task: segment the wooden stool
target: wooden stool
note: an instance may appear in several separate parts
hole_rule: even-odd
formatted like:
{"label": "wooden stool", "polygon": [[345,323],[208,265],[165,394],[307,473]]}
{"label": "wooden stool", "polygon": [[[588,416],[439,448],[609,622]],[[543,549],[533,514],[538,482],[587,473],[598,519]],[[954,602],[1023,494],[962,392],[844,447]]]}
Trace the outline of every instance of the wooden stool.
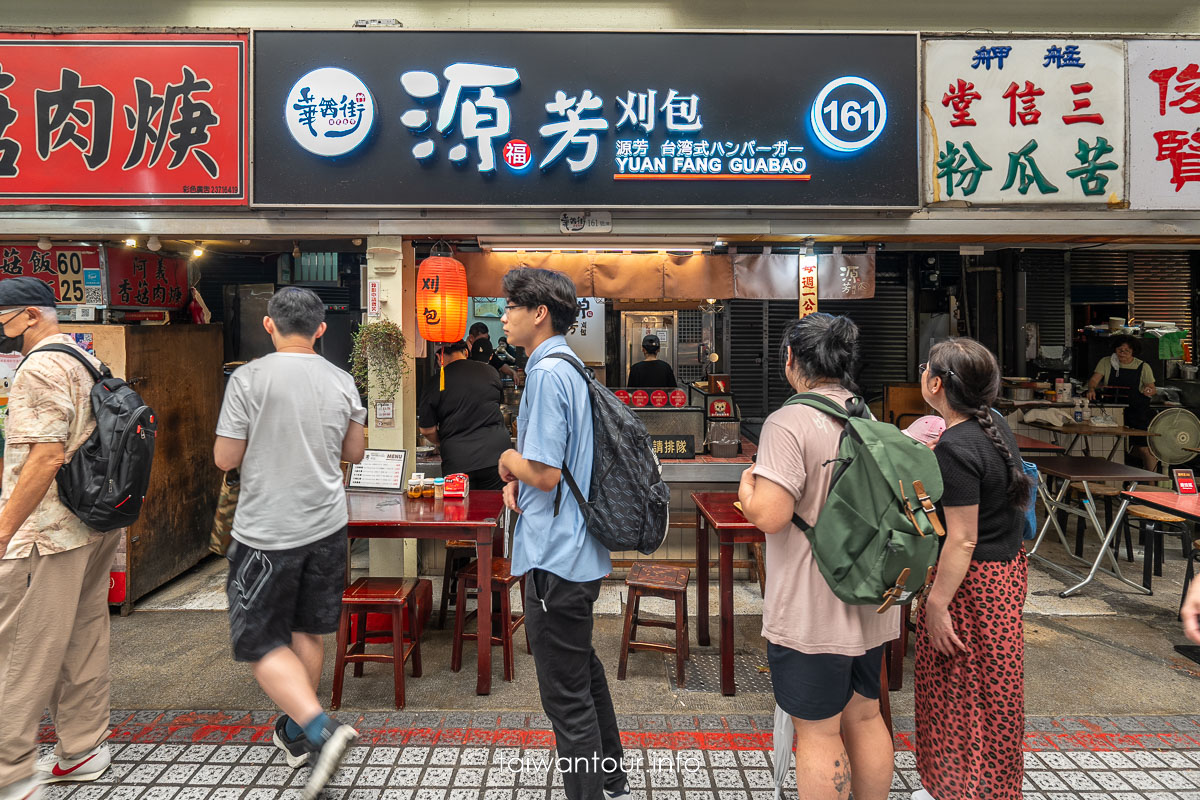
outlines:
{"label": "wooden stool", "polygon": [[[504,558],[492,558],[489,590],[500,594],[498,614],[499,636],[490,635],[491,646],[501,645],[503,650],[504,681],[512,681],[515,670],[515,660],[513,646],[513,633],[525,622],[524,605],[525,576],[516,578],[511,575],[511,561]],[[477,609],[466,614],[465,609],[469,590],[479,590],[479,560],[474,560],[458,573],[457,603],[452,650],[451,670],[457,673],[461,669],[463,645],[464,640],[476,640],[484,625],[494,629],[491,621],[479,621]],[[514,618],[511,608],[510,591],[514,584],[520,584],[522,596],[522,613]],[[471,619],[477,619],[477,632],[465,632],[465,625]],[[528,636],[526,636],[527,651],[529,651]]]}
{"label": "wooden stool", "polygon": [[[1119,487],[1101,483],[1091,483],[1089,487],[1092,497],[1103,500],[1105,512],[1105,524],[1110,524],[1113,517],[1113,498],[1118,498],[1123,490]],[[1087,520],[1083,517],[1077,517],[1076,530],[1075,555],[1081,558],[1083,551],[1084,533]],[[1132,563],[1134,559],[1132,545],[1131,533],[1127,524],[1123,526],[1125,537],[1127,560]],[[1081,498],[1087,498],[1083,482],[1072,482],[1070,486],[1072,495]],[[1119,553],[1119,536],[1115,536],[1112,542],[1114,553]],[[1066,514],[1060,514],[1060,525],[1064,523]]]}
{"label": "wooden stool", "polygon": [[1182,606],[1187,597],[1190,585],[1194,577],[1195,569],[1195,565],[1200,559],[1200,539],[1193,540],[1190,554],[1187,559],[1187,564],[1181,597],[1180,606],[1180,617],[1182,610]]}
{"label": "wooden stool", "polygon": [[455,576],[454,565],[457,560],[474,556],[476,549],[476,542],[468,540],[450,540],[445,543],[445,549],[444,558],[445,562],[438,619],[438,629],[444,629],[449,601],[452,595],[451,588]]}
{"label": "wooden stool", "polygon": [[[416,592],[419,583],[416,579],[364,577],[355,581],[343,594],[338,634],[331,710],[340,708],[346,663],[354,663],[355,677],[362,677],[364,661],[393,663],[394,702],[397,710],[405,706],[404,662],[411,657],[413,677],[420,677],[422,673],[419,640],[416,634],[417,617]],[[366,643],[369,633],[366,629],[366,619],[369,612],[391,613],[392,653],[365,653]],[[356,614],[356,641],[349,642],[350,614]],[[408,637],[404,635],[403,611],[407,611],[410,631]]]}
{"label": "wooden stool", "polygon": [[[653,650],[676,654],[676,684],[682,688],[687,684],[684,663],[690,656],[686,589],[691,571],[686,567],[640,562],[633,565],[625,582],[629,589],[617,680],[624,680],[626,676],[628,655],[631,649]],[[675,608],[675,622],[638,619],[641,597],[658,597],[673,600]],[[639,625],[672,629],[676,632],[676,644],[636,641],[635,636]]]}
{"label": "wooden stool", "polygon": [[[1148,506],[1130,504],[1126,512],[1127,519],[1138,520],[1141,529],[1144,548],[1143,555],[1143,585],[1147,590],[1151,589],[1152,575],[1162,576],[1163,555],[1162,538],[1164,533],[1179,534],[1184,540],[1184,553],[1188,551],[1186,519]],[[1169,526],[1166,530],[1162,526]]]}

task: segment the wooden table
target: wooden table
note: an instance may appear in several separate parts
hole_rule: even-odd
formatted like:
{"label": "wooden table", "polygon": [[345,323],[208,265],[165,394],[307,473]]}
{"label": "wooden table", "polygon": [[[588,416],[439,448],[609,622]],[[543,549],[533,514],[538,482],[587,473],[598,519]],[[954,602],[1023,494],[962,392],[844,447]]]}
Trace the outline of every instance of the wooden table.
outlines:
{"label": "wooden table", "polygon": [[[1138,482],[1154,482],[1162,479],[1161,474],[1095,457],[1057,456],[1034,459],[1042,476],[1038,490],[1046,509],[1046,518],[1028,555],[1052,568],[1078,580],[1077,584],[1059,593],[1060,597],[1069,597],[1094,580],[1097,572],[1102,571],[1143,593],[1151,593],[1147,588],[1124,577],[1110,547],[1113,537],[1117,535],[1130,500],[1125,496],[1106,529],[1099,521],[1089,483],[1115,481],[1129,484],[1127,490],[1135,489]],[[1058,520],[1056,511],[1088,519],[1101,535],[1102,544],[1093,562],[1075,555]],[[1049,560],[1037,553],[1051,525],[1054,527],[1068,557],[1086,564],[1092,564],[1086,577]],[[1081,508],[1064,500],[1072,482],[1083,484],[1085,499]],[[1062,479],[1057,494],[1052,494],[1047,481],[1049,477]],[[1106,557],[1111,562],[1111,569],[1100,566]]]}
{"label": "wooden table", "polygon": [[1062,454],[1064,450],[1062,446],[1054,443],[1041,440],[1021,434],[1014,433],[1018,446],[1020,452],[1034,454]]}
{"label": "wooden table", "polygon": [[708,576],[709,558],[709,526],[717,533],[719,547],[718,570],[719,596],[719,647],[721,674],[721,691],[723,695],[735,695],[733,639],[733,548],[735,544],[765,542],[765,535],[748,521],[732,504],[738,499],[735,492],[698,492],[690,494],[696,508],[696,535],[698,607],[697,632],[698,643],[702,646],[710,645],[709,624]]}
{"label": "wooden table", "polygon": [[[1150,492],[1128,491],[1121,494],[1130,501],[1182,517],[1193,522],[1200,522],[1200,495],[1180,495],[1173,492]],[[1155,551],[1158,543],[1152,540],[1156,538],[1147,533],[1143,557],[1144,562],[1143,583],[1149,588],[1152,578],[1152,562],[1156,560]]]}
{"label": "wooden table", "polygon": [[1159,435],[1142,430],[1120,426],[1094,426],[1090,424],[1073,422],[1062,425],[1055,425],[1037,421],[1024,423],[1030,426],[1050,431],[1057,435],[1068,435],[1072,437],[1063,451],[1069,454],[1081,437],[1084,439],[1083,450],[1085,457],[1090,457],[1090,450],[1088,446],[1088,438],[1092,436],[1111,436],[1117,438],[1107,457],[1110,461],[1114,458],[1124,439],[1132,437],[1146,437]]}
{"label": "wooden table", "polygon": [[[475,540],[479,562],[489,564],[493,556],[493,537],[498,519],[503,513],[502,493],[498,491],[472,491],[465,500],[409,499],[406,494],[348,491],[349,525],[349,538],[465,540]],[[477,695],[490,694],[492,672],[490,637],[480,635],[477,639]],[[479,618],[485,626],[492,615],[492,592],[480,591],[477,596]]]}

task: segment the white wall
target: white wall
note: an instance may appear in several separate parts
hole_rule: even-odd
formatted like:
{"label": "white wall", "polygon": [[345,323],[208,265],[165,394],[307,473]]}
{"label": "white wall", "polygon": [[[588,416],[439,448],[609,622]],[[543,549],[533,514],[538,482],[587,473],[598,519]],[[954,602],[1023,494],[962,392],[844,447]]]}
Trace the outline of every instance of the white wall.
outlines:
{"label": "white wall", "polygon": [[107,0],[93,3],[80,0],[0,0],[0,26],[17,30],[44,26],[70,28],[102,27],[348,28],[356,19],[397,18],[406,28],[597,29],[807,29],[956,31],[977,30],[1008,31],[1200,33],[1200,4],[1183,0],[1150,0],[1133,4],[1124,0],[1096,0],[1086,3],[1057,0],[1016,0],[1002,5],[978,0],[900,0],[891,3],[878,0],[700,0],[577,0],[573,2],[504,2],[500,0],[411,0],[407,2],[329,2],[325,0],[259,0],[250,3],[233,0]]}

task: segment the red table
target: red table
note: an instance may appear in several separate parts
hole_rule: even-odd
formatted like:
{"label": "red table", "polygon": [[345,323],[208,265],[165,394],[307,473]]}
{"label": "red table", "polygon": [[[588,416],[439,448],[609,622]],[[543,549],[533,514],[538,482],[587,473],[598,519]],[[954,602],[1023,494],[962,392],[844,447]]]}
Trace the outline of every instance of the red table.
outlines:
{"label": "red table", "polygon": [[1048,454],[1063,454],[1063,447],[1057,444],[1041,440],[1021,434],[1014,433],[1020,452],[1025,453]]}
{"label": "red table", "polygon": [[[1148,492],[1135,490],[1123,492],[1122,496],[1134,502],[1196,522],[1200,522],[1200,495],[1180,495],[1173,492]],[[1152,577],[1152,564],[1155,560],[1156,537],[1147,534],[1143,556],[1143,584],[1149,590]]]}
{"label": "red table", "polygon": [[708,605],[709,525],[717,532],[719,551],[719,618],[720,632],[719,647],[721,670],[721,690],[723,695],[735,695],[733,639],[733,545],[741,543],[765,542],[765,535],[748,521],[734,505],[738,494],[730,492],[698,492],[690,494],[696,508],[698,614],[697,627],[698,643],[702,646],[710,645]]}
{"label": "red table", "polygon": [[[441,540],[470,539],[476,541],[477,557],[481,563],[490,563],[493,556],[493,536],[498,518],[503,514],[502,493],[497,491],[472,491],[465,500],[410,499],[406,495],[348,491],[349,538],[408,539],[430,539]],[[492,671],[490,637],[481,636],[477,638],[478,665],[477,694],[485,695],[490,693]],[[492,592],[478,592],[478,620],[490,620],[492,613]]]}

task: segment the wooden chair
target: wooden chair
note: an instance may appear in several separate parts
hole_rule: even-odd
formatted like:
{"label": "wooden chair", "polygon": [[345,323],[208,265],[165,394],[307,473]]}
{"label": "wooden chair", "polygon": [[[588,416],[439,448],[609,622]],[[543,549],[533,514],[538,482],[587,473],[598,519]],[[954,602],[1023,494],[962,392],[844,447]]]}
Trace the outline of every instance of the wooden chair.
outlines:
{"label": "wooden chair", "polygon": [[[405,706],[404,663],[411,658],[413,677],[420,677],[422,672],[419,641],[416,631],[418,612],[416,599],[419,583],[417,579],[364,577],[355,581],[343,594],[338,634],[331,709],[340,709],[346,663],[354,663],[354,677],[363,676],[363,663],[369,661],[393,663],[394,704],[397,710]],[[391,633],[392,653],[366,653],[367,638],[379,636],[384,633]],[[367,616],[370,612],[391,614],[390,631],[367,631]],[[349,641],[351,613],[356,616],[356,634],[354,643]],[[408,636],[404,632],[404,615],[406,611],[409,627]]]}
{"label": "wooden chair", "polygon": [[[513,633],[525,622],[524,605],[525,576],[513,577],[511,573],[511,561],[504,558],[492,558],[489,591],[499,593],[498,619],[496,626],[490,621],[479,621],[476,609],[466,613],[468,591],[479,590],[479,563],[476,559],[458,573],[457,603],[452,650],[451,668],[455,673],[461,670],[464,639],[475,641],[479,635],[489,635],[491,645],[501,645],[503,650],[504,681],[512,681],[515,671],[515,659],[513,647]],[[520,585],[522,600],[522,613],[514,618],[511,607],[510,590],[515,585]],[[477,632],[466,632],[466,623],[473,619],[477,621]],[[485,625],[491,629],[485,634],[480,634]],[[491,635],[498,626],[500,635]],[[527,651],[529,651],[528,636],[526,636]]]}
{"label": "wooden chair", "polygon": [[902,429],[919,417],[932,413],[931,409],[924,400],[919,382],[909,383],[886,384],[884,387],[882,420],[893,424]]}
{"label": "wooden chair", "polygon": [[455,582],[455,562],[475,556],[476,542],[468,540],[451,540],[446,542],[444,556],[445,561],[438,617],[438,629],[444,629],[449,601],[452,596],[452,586]]}
{"label": "wooden chair", "polygon": [[[690,571],[688,567],[639,562],[633,565],[626,580],[628,595],[618,671],[618,680],[625,680],[629,651],[638,649],[674,653],[676,658],[676,682],[679,687],[686,687],[685,661],[690,657],[686,592]],[[675,622],[639,619],[640,601],[642,597],[660,597],[674,601]],[[674,645],[668,643],[636,641],[638,625],[671,629],[676,633]]]}

